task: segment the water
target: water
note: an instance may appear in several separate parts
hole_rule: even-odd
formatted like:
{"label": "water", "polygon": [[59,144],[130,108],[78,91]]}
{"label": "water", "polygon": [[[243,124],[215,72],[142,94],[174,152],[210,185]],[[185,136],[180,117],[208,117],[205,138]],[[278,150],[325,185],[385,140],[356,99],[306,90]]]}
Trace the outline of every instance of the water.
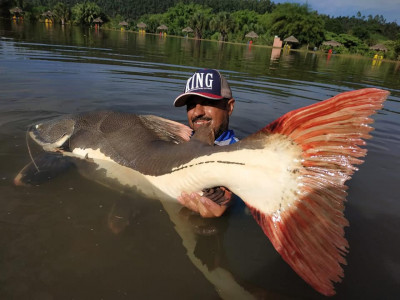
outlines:
{"label": "water", "polygon": [[[188,240],[182,242],[164,207],[160,203],[126,195],[93,182],[73,169],[50,181],[29,187],[14,187],[12,179],[30,160],[25,143],[25,127],[40,120],[69,113],[103,109],[112,109],[143,114],[153,114],[186,123],[185,108],[173,108],[172,102],[183,89],[186,78],[199,68],[219,68],[230,83],[237,103],[230,124],[241,139],[289,111],[328,98],[344,91],[367,87],[383,88],[391,92],[384,108],[375,117],[373,139],[368,142],[368,154],[364,164],[348,184],[350,188],[345,213],[351,225],[345,232],[350,245],[344,281],[336,285],[337,299],[395,299],[400,291],[400,250],[398,186],[400,179],[400,63],[382,61],[374,64],[370,59],[320,55],[310,52],[281,53],[279,58],[271,59],[271,48],[191,40],[114,31],[85,30],[78,28],[13,23],[4,20],[0,26],[0,208],[0,297],[4,299],[121,299],[213,299],[225,296],[223,289],[228,286],[240,298],[250,295],[264,299],[319,299],[323,298],[299,278],[279,256],[239,200],[221,219],[205,220],[183,211],[179,220],[188,230]],[[219,281],[210,275],[218,272]]]}

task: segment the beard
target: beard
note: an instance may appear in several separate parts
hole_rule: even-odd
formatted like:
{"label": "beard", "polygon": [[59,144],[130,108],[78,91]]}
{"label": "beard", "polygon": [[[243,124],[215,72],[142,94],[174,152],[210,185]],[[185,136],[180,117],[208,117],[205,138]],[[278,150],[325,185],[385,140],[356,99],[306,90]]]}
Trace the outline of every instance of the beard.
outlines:
{"label": "beard", "polygon": [[213,123],[213,119],[209,117],[202,116],[196,117],[191,120],[192,124],[192,128],[194,131],[199,127],[203,125],[196,126],[195,122],[202,121],[207,122],[211,122],[211,125],[214,132],[215,139],[216,139],[223,133],[227,130],[228,130],[229,121],[227,118],[223,120],[223,122],[218,127],[214,127],[212,121]]}

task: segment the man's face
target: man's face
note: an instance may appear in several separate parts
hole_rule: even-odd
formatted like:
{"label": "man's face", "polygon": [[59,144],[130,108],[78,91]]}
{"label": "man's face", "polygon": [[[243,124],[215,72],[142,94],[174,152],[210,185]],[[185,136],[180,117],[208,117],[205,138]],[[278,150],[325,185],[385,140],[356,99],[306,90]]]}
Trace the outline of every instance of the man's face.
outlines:
{"label": "man's face", "polygon": [[192,96],[187,103],[187,113],[189,125],[195,132],[201,125],[210,124],[214,132],[215,138],[216,138],[226,130],[228,129],[229,121],[229,117],[232,113],[234,106],[235,101],[233,98],[228,100],[225,99],[221,100],[214,100],[205,98],[198,96]]}

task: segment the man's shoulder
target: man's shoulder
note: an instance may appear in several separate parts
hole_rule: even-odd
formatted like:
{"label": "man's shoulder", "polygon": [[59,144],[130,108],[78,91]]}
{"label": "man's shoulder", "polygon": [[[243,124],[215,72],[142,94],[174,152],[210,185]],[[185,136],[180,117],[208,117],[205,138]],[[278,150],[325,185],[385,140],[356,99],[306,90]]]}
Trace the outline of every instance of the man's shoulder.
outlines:
{"label": "man's shoulder", "polygon": [[223,146],[232,144],[238,142],[239,140],[235,135],[234,131],[232,130],[228,130],[224,132],[215,140],[214,144],[219,146]]}

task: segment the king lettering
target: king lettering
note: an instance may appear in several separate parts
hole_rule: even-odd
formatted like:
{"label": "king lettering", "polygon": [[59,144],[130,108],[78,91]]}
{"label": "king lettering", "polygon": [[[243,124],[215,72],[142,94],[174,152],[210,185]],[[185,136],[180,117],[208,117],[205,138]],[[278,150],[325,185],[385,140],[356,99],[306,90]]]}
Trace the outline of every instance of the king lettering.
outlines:
{"label": "king lettering", "polygon": [[209,73],[204,76],[204,73],[196,73],[189,79],[187,81],[185,92],[188,92],[193,90],[202,89],[212,89],[213,78],[213,74]]}

